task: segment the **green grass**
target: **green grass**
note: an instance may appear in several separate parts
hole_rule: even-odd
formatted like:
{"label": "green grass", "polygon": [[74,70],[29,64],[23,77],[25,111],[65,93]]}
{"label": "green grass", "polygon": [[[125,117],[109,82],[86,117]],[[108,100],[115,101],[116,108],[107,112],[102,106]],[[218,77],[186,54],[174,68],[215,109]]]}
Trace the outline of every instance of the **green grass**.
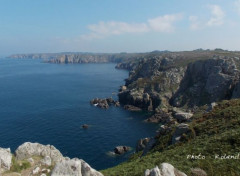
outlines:
{"label": "green grass", "polygon": [[[236,176],[240,175],[240,159],[236,160],[232,159],[215,159],[215,155],[237,155],[240,151],[240,99],[235,100],[224,101],[219,104],[212,112],[204,114],[197,114],[194,119],[190,124],[191,132],[185,136],[184,140],[180,143],[175,145],[169,145],[171,138],[171,134],[159,137],[156,147],[145,156],[139,159],[140,153],[134,155],[126,162],[115,167],[104,170],[101,172],[106,176],[142,176],[145,170],[152,168],[164,162],[168,162],[178,169],[184,172],[188,175],[190,174],[190,169],[197,167],[201,168],[207,172],[209,176]],[[205,156],[205,159],[187,159],[187,155],[199,155],[200,153]]]}
{"label": "green grass", "polygon": [[14,155],[12,158],[12,165],[10,171],[13,172],[21,172],[21,171],[31,167],[31,164],[27,161],[23,160],[25,161],[18,162],[15,157]]}

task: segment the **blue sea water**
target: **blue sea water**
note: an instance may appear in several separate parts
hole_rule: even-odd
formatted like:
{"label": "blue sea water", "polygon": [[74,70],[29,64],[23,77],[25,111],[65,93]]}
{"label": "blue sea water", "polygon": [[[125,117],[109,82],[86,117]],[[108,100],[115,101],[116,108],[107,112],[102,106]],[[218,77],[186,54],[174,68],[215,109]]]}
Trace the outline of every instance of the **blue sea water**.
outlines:
{"label": "blue sea water", "polygon": [[[128,77],[128,72],[124,70],[118,70],[114,68],[116,64],[54,64],[42,63],[41,60],[15,59],[0,59],[0,147],[10,147],[13,152],[18,146],[27,141],[53,145],[65,155],[72,158],[77,157],[83,159],[96,169],[104,169],[118,164],[128,159],[128,155],[114,157],[107,155],[107,152],[113,150],[115,146],[122,145],[127,145],[135,148],[136,142],[139,138],[153,136],[157,125],[144,123],[143,120],[147,117],[142,113],[135,113],[126,111],[122,108],[111,107],[107,110],[100,109],[90,105],[89,101],[96,97],[103,98],[112,96],[116,100],[118,95],[111,93],[117,93],[119,86],[124,84],[124,79]],[[81,124],[89,124],[90,128],[86,129],[82,129]]]}

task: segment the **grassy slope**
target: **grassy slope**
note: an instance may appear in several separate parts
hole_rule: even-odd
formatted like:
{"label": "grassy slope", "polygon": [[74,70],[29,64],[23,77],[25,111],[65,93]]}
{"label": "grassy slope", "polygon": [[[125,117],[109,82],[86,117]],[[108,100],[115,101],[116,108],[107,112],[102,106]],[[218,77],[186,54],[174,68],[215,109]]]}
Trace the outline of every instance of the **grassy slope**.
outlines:
{"label": "grassy slope", "polygon": [[[157,145],[149,154],[141,158],[138,157],[139,153],[134,155],[129,161],[112,168],[102,171],[103,174],[107,176],[142,176],[144,172],[147,168],[152,168],[164,162],[167,162],[189,175],[190,173],[190,168],[199,167],[205,170],[209,176],[235,176],[240,175],[240,157],[238,160],[230,159],[220,160],[222,159],[214,159],[215,154],[224,155],[224,154],[233,155],[240,153],[240,99],[235,100],[221,102],[212,112],[205,114],[199,114],[194,116],[194,120],[190,124],[192,132],[185,136],[185,140],[178,144],[169,146],[167,145],[171,139],[171,134],[166,135],[159,138]],[[193,159],[187,159],[187,155],[191,154],[198,155],[199,154],[206,155],[206,159],[199,160]]]}

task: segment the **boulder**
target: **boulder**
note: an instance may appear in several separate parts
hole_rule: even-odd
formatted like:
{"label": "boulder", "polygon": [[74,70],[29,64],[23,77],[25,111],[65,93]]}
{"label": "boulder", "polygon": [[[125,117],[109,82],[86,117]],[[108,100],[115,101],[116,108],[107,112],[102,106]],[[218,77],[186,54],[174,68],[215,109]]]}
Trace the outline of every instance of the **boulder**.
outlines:
{"label": "boulder", "polygon": [[130,149],[130,147],[126,146],[118,146],[114,148],[114,153],[120,155],[125,153],[129,151]]}
{"label": "boulder", "polygon": [[187,176],[186,174],[180,171],[175,168],[170,164],[166,163],[162,163],[160,167],[160,168],[157,166],[154,168],[150,170],[148,169],[146,170],[144,175],[147,176]]}
{"label": "boulder", "polygon": [[217,107],[217,103],[213,102],[208,106],[208,107],[206,111],[209,112],[213,110],[216,105]]}
{"label": "boulder", "polygon": [[104,176],[99,172],[98,172],[89,166],[85,161],[76,158],[69,160],[64,160],[57,162],[52,172],[51,176]]}
{"label": "boulder", "polygon": [[157,136],[164,135],[171,131],[171,127],[170,127],[166,125],[161,125],[159,129],[156,131],[157,135]]}
{"label": "boulder", "polygon": [[33,175],[38,174],[40,172],[40,168],[38,167],[34,168],[34,170],[32,172]]}
{"label": "boulder", "polygon": [[59,150],[57,150],[54,146],[50,145],[44,145],[37,143],[33,143],[27,142],[19,146],[15,152],[16,154],[16,158],[19,160],[27,159],[34,156],[40,156],[44,157],[48,156],[54,161],[52,162],[57,162],[63,160],[64,158],[62,154],[61,154]]}
{"label": "boulder", "polygon": [[193,115],[192,113],[182,112],[178,112],[173,115],[173,116],[176,120],[177,119],[178,122],[185,122],[189,120],[190,120]]}
{"label": "boulder", "polygon": [[1,169],[6,170],[10,170],[10,168],[12,164],[12,156],[10,148],[4,149],[6,148],[0,148],[0,171],[1,173]]}
{"label": "boulder", "polygon": [[179,124],[176,128],[176,129],[172,137],[172,144],[175,144],[179,142],[183,134],[187,134],[190,130],[189,125],[184,123]]}
{"label": "boulder", "polygon": [[207,176],[207,173],[203,170],[199,168],[192,168],[191,171],[191,176]]}

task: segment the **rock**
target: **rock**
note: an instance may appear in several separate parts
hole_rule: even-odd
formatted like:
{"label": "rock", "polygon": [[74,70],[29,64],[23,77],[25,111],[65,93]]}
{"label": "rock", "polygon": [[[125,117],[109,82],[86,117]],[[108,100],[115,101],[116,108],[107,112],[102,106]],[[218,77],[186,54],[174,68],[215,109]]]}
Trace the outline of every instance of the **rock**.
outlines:
{"label": "rock", "polygon": [[192,113],[182,112],[178,112],[173,115],[173,116],[176,120],[177,119],[178,122],[185,122],[190,120],[193,115]]}
{"label": "rock", "polygon": [[240,79],[237,84],[235,85],[232,95],[231,99],[232,98],[237,99],[235,98],[240,98]]}
{"label": "rock", "polygon": [[125,86],[121,86],[120,91],[126,91],[127,89],[127,87]]}
{"label": "rock", "polygon": [[203,170],[199,168],[192,168],[191,171],[191,176],[207,176],[207,173]]}
{"label": "rock", "polygon": [[63,160],[64,158],[60,152],[60,151],[55,148],[54,146],[50,145],[44,145],[37,143],[33,143],[27,142],[19,146],[15,152],[16,154],[16,158],[19,160],[21,160],[29,158],[33,156],[40,156],[44,157],[48,156],[54,161],[52,162],[57,162]]}
{"label": "rock", "polygon": [[90,101],[90,105],[91,104],[97,107],[104,109],[108,109],[109,107],[109,106],[113,105],[117,107],[121,106],[120,105],[120,104],[119,102],[114,100],[110,97],[111,98],[102,99],[96,98]]}
{"label": "rock", "polygon": [[164,135],[171,131],[171,127],[165,125],[161,125],[160,128],[155,132],[157,132],[157,136]]}
{"label": "rock", "polygon": [[104,176],[99,172],[98,172],[89,166],[85,161],[75,158],[74,159],[68,160],[63,160],[59,162],[57,162],[52,172],[51,176]]}
{"label": "rock", "polygon": [[162,163],[159,170],[159,167],[157,166],[154,168],[150,170],[148,169],[146,170],[144,175],[147,176],[187,176],[186,174],[180,171],[175,168],[170,164],[166,163]]}
{"label": "rock", "polygon": [[156,142],[155,138],[143,138],[145,139],[141,139],[137,142],[136,151],[136,152],[143,151],[143,152],[142,156],[146,155],[148,151],[150,151],[152,149]]}
{"label": "rock", "polygon": [[34,159],[32,158],[28,158],[27,160],[32,166],[34,163]]}
{"label": "rock", "polygon": [[145,120],[145,122],[158,123],[167,124],[174,123],[174,120],[171,114],[169,113],[167,113],[163,111],[158,111],[160,112],[156,113],[149,118]]}
{"label": "rock", "polygon": [[37,167],[32,171],[32,175],[33,173],[34,175],[39,173],[40,169],[41,168]]}
{"label": "rock", "polygon": [[48,176],[46,174],[42,174],[39,176]]}
{"label": "rock", "polygon": [[1,173],[1,169],[6,170],[10,170],[10,168],[12,164],[12,156],[10,148],[4,149],[5,148],[0,148],[0,171]]}
{"label": "rock", "polygon": [[118,146],[114,148],[114,152],[115,154],[119,154],[120,155],[125,153],[129,151],[130,149],[130,147],[126,146]]}
{"label": "rock", "polygon": [[217,107],[217,103],[214,102],[209,105],[207,110],[205,111],[209,112],[213,110],[216,105]]}
{"label": "rock", "polygon": [[134,112],[138,111],[142,111],[142,109],[138,107],[131,105],[125,105],[124,108],[125,109],[129,111],[136,111]]}
{"label": "rock", "polygon": [[116,101],[114,105],[117,107],[120,107],[120,102],[118,101]]}
{"label": "rock", "polygon": [[44,159],[41,160],[41,163],[46,166],[51,166],[52,165],[52,161],[50,157],[49,156],[45,156]]}
{"label": "rock", "polygon": [[83,123],[82,128],[86,129],[90,127],[88,126],[90,125],[84,124]]}
{"label": "rock", "polygon": [[180,140],[183,134],[187,134],[190,130],[189,125],[187,124],[182,123],[180,124],[176,127],[176,129],[172,137],[172,144],[176,144],[176,143],[180,142]]}

